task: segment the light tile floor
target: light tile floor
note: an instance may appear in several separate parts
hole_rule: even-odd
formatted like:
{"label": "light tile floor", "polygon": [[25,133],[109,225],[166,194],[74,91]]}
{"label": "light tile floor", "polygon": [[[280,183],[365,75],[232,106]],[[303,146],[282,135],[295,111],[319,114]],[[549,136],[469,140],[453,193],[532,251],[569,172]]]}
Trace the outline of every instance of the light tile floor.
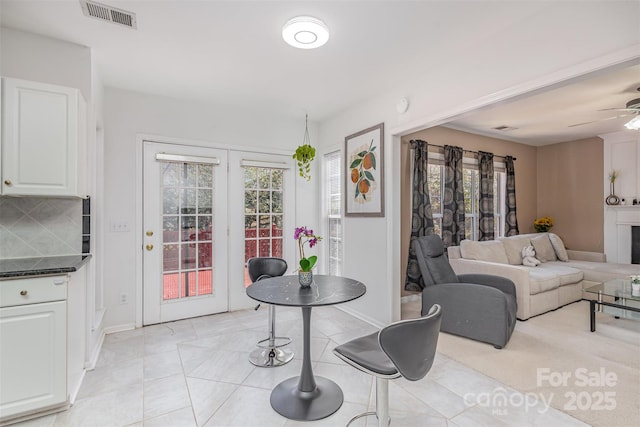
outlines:
{"label": "light tile floor", "polygon": [[[346,365],[333,355],[332,348],[352,338],[373,332],[375,328],[334,307],[314,308],[312,314],[312,337],[311,348],[314,374],[330,378],[341,386],[345,400],[341,408],[329,418],[311,423],[288,420],[275,412],[269,402],[271,389],[282,380],[299,374],[301,366],[302,344],[301,312],[297,308],[277,307],[277,333],[292,337],[295,359],[287,365],[275,368],[255,368],[247,359],[257,340],[266,337],[267,311],[264,307],[258,311],[248,310],[207,316],[111,334],[106,337],[96,369],[87,373],[75,404],[67,411],[25,422],[20,426],[169,426],[173,427],[202,426],[333,426],[345,425],[351,416],[375,408],[375,388],[373,378]],[[392,426],[585,426],[581,422],[516,391],[439,353],[433,367],[425,379],[415,382],[399,379],[390,383]],[[351,424],[356,427],[377,425],[375,418],[368,417]]]}

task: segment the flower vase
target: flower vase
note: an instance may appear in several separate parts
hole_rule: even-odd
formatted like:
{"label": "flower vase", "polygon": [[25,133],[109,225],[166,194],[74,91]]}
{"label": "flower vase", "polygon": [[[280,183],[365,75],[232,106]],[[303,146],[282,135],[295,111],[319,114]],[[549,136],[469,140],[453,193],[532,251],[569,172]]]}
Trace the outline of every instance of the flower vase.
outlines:
{"label": "flower vase", "polygon": [[619,197],[615,195],[615,187],[614,182],[610,182],[610,195],[605,199],[605,203],[608,205],[619,205],[620,203],[620,199]]}
{"label": "flower vase", "polygon": [[304,271],[299,271],[298,274],[299,283],[301,287],[310,287],[313,281],[313,272],[311,271],[306,272]]}

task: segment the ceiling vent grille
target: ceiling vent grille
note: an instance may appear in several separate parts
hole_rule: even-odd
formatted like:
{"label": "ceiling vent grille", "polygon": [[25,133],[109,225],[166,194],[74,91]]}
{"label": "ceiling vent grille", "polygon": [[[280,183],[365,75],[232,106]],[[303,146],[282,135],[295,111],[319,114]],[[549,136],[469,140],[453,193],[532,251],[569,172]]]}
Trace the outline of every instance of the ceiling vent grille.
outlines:
{"label": "ceiling vent grille", "polygon": [[503,126],[499,126],[492,128],[495,130],[507,132],[515,130],[519,129],[518,128],[506,126],[507,125],[501,125]]}
{"label": "ceiling vent grille", "polygon": [[90,17],[118,24],[130,28],[137,29],[136,15],[134,13],[102,4],[97,2],[85,0],[80,0],[81,5],[84,15]]}

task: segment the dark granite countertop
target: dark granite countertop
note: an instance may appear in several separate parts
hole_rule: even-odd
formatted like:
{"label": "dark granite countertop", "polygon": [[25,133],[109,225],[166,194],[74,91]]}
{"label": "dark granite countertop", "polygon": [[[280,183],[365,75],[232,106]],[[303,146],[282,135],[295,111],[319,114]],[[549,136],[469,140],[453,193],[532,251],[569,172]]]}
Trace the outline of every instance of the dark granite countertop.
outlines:
{"label": "dark granite countertop", "polygon": [[0,260],[0,280],[31,276],[37,276],[63,274],[78,271],[91,257],[90,253],[81,255],[76,255],[52,257],[19,258],[15,259],[6,259]]}

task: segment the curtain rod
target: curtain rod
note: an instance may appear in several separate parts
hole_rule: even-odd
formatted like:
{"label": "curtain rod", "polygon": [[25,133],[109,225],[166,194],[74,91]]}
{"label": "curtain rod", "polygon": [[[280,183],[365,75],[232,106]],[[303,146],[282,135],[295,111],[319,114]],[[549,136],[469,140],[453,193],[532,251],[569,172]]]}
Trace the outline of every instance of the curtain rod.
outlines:
{"label": "curtain rod", "polygon": [[[443,149],[444,149],[444,146],[442,145],[432,144],[427,142],[428,147],[429,146],[436,147]],[[478,151],[470,150],[463,149],[463,152],[470,153],[479,154]],[[508,156],[502,155],[495,155],[494,153],[494,157],[506,158]],[[518,159],[515,157],[513,157],[513,161],[515,161]],[[410,140],[412,141],[408,141],[409,143],[415,140]]]}

